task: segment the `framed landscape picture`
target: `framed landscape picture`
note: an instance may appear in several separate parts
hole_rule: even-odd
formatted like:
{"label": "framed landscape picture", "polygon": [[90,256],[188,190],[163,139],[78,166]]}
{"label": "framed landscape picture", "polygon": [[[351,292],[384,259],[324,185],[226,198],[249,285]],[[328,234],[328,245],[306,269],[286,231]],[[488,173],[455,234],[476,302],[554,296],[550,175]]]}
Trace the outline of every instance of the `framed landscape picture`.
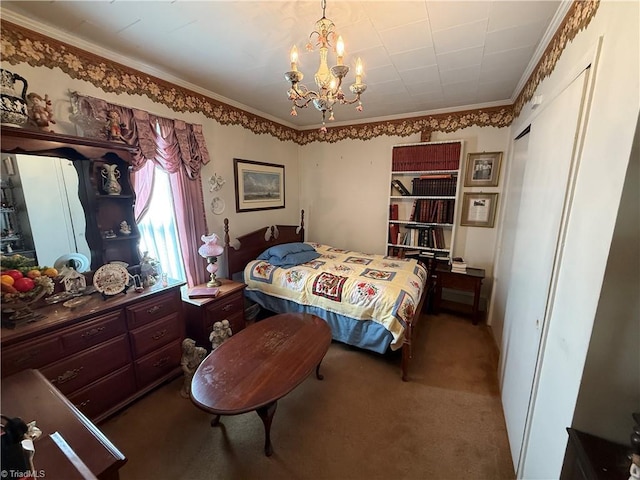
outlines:
{"label": "framed landscape picture", "polygon": [[285,208],[285,185],[284,166],[260,162],[238,159],[234,159],[234,169],[236,200],[236,212],[243,212],[260,210]]}
{"label": "framed landscape picture", "polygon": [[494,224],[498,197],[498,193],[464,193],[463,197],[461,226],[487,227],[492,228]]}
{"label": "framed landscape picture", "polygon": [[502,155],[502,152],[483,152],[481,153],[469,153],[467,159],[465,171],[465,177],[464,186],[474,187],[475,186],[498,186]]}

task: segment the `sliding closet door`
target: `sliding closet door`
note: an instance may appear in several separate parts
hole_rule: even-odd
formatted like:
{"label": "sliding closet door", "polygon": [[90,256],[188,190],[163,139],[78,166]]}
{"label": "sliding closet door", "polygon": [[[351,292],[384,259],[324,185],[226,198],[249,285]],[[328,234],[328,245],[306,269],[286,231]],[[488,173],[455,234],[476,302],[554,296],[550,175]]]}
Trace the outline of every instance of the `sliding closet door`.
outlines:
{"label": "sliding closet door", "polygon": [[496,254],[491,305],[490,310],[490,324],[497,344],[501,346],[501,351],[499,371],[501,379],[504,366],[504,359],[507,353],[502,347],[503,339],[509,335],[505,330],[505,309],[509,291],[510,278],[517,224],[525,165],[528,154],[529,126],[514,141],[512,154],[508,161],[508,187],[505,191],[502,202],[504,211]]}
{"label": "sliding closet door", "polygon": [[515,233],[508,296],[505,311],[505,326],[502,344],[504,359],[502,375],[502,397],[505,416],[514,465],[517,470],[523,456],[526,452],[527,418],[535,400],[535,378],[542,342],[550,289],[552,285],[561,226],[566,219],[567,187],[571,177],[575,151],[576,134],[582,108],[587,75],[585,71],[545,106],[531,124]]}

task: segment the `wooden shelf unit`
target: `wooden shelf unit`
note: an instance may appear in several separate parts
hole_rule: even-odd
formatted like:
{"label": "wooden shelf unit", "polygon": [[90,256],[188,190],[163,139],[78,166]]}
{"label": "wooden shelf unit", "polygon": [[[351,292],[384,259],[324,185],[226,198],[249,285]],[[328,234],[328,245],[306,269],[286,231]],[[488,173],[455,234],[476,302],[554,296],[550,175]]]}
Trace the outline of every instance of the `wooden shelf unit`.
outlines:
{"label": "wooden shelf unit", "polygon": [[461,171],[464,148],[464,142],[460,140],[437,142],[425,142],[395,145],[393,151],[389,198],[387,252],[391,256],[417,255],[426,258],[450,259],[455,242],[456,223],[459,216],[458,209],[462,178]]}

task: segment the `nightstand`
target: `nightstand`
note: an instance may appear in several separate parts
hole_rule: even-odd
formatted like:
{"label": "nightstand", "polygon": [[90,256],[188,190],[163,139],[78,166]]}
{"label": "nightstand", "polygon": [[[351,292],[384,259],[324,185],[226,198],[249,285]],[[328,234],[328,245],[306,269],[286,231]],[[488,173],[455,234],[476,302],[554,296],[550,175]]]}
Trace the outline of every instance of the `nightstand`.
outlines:
{"label": "nightstand", "polygon": [[[195,340],[197,345],[211,350],[211,344],[208,338],[216,321],[228,320],[233,334],[237,333],[245,327],[244,302],[243,292],[246,284],[225,279],[221,279],[222,284],[216,297],[196,298],[188,298],[188,290],[182,293],[182,297],[186,322],[186,336]],[[196,287],[205,287],[205,283]]]}
{"label": "nightstand", "polygon": [[442,301],[442,288],[448,288],[458,290],[473,292],[474,297],[473,304],[471,308],[472,322],[474,325],[478,325],[479,315],[479,305],[482,282],[485,276],[485,269],[467,268],[466,273],[462,273],[452,272],[450,266],[440,266],[435,267],[435,295],[434,310],[436,314],[439,312]]}

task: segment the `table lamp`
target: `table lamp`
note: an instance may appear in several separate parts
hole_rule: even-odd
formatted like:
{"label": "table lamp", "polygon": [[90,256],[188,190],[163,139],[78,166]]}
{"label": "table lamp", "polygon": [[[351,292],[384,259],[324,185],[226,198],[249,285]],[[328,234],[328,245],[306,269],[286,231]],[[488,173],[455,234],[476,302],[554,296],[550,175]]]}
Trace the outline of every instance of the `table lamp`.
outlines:
{"label": "table lamp", "polygon": [[203,235],[201,239],[203,243],[198,250],[199,255],[207,259],[208,264],[206,268],[210,275],[210,280],[207,284],[207,287],[217,287],[221,285],[220,281],[216,279],[216,273],[218,269],[217,263],[217,257],[221,255],[224,251],[224,247],[218,245],[219,237],[214,233],[208,236]]}

